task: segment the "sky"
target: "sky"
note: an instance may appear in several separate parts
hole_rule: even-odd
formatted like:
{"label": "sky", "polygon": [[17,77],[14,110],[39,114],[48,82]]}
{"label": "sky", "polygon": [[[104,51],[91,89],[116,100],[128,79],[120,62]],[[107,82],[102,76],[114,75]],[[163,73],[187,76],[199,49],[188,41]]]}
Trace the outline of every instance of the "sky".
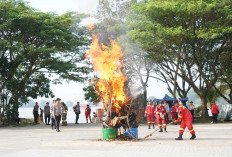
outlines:
{"label": "sky", "polygon": [[[43,12],[54,12],[58,14],[62,14],[68,11],[76,11],[80,13],[93,14],[94,14],[98,4],[98,0],[25,0],[30,3],[28,4],[34,8],[38,9]],[[64,101],[80,101],[84,99],[84,94],[82,90],[83,87],[87,85],[87,84],[78,83],[70,81],[69,83],[68,83],[64,81],[61,85],[55,85],[51,84],[51,88],[56,97],[60,98]],[[151,78],[148,84],[148,97],[150,96],[154,96],[157,98],[163,98],[167,91],[166,85]],[[97,21],[94,18],[90,18],[86,20],[85,19],[84,23],[93,23]],[[43,98],[39,98],[38,100],[45,99]]]}

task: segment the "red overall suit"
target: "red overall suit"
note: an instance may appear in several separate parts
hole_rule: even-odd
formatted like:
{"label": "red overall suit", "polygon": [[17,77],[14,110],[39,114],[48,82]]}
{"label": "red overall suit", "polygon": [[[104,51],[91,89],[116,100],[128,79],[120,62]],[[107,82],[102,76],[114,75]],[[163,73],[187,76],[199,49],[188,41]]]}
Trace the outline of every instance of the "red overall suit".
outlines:
{"label": "red overall suit", "polygon": [[182,136],[186,127],[186,125],[188,129],[192,135],[195,135],[195,131],[193,130],[192,121],[192,116],[190,112],[187,108],[182,105],[179,104],[178,111],[178,118],[176,122],[177,122],[181,121],[180,130],[179,129],[179,134],[182,134]]}
{"label": "red overall suit", "polygon": [[89,118],[91,122],[90,112],[91,114],[91,108],[86,108],[85,111],[85,115],[87,120]]}
{"label": "red overall suit", "polygon": [[218,112],[219,110],[217,105],[215,104],[213,104],[211,108],[211,113],[214,114],[218,114]]}
{"label": "red overall suit", "polygon": [[[157,107],[156,108],[156,115],[157,121],[159,128],[162,128],[161,122],[162,120],[163,128],[166,128],[166,119],[165,121],[166,110],[163,106],[159,106]],[[161,113],[163,115],[161,118]]]}
{"label": "red overall suit", "polygon": [[177,110],[175,106],[172,106],[171,110],[172,120],[175,120],[177,115],[176,114]]}
{"label": "red overall suit", "polygon": [[155,113],[155,109],[154,105],[150,104],[146,106],[146,110],[145,113],[147,116],[147,124],[149,125],[153,124],[154,126],[155,122],[155,118],[154,117]]}

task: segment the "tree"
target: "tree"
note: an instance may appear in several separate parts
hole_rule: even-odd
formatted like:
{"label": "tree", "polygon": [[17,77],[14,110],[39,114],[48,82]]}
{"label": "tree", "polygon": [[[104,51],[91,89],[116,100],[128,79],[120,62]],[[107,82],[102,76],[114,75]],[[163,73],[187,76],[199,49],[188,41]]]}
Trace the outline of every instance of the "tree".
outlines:
{"label": "tree", "polygon": [[231,60],[232,56],[231,51],[232,46],[231,41],[232,36],[231,29],[232,20],[231,15],[231,2],[227,0],[218,1],[214,0],[203,0],[199,1],[191,0],[187,1],[183,0],[175,0],[171,1],[165,0],[147,0],[146,2],[142,2],[135,5],[133,11],[129,24],[131,29],[130,35],[133,40],[139,41],[144,50],[148,52],[150,55],[160,59],[160,66],[167,68],[169,68],[166,63],[174,65],[175,69],[170,70],[186,81],[201,98],[202,106],[202,117],[205,118],[208,116],[207,105],[207,95],[209,91],[215,84],[222,74],[224,70],[228,68],[228,64]]}
{"label": "tree", "polygon": [[[52,81],[59,82],[63,79],[67,80],[84,81],[85,77],[84,74],[87,74],[89,70],[83,63],[85,49],[89,43],[88,39],[88,35],[84,29],[80,27],[81,19],[85,17],[84,15],[74,13],[73,11],[60,16],[50,13],[43,13],[28,6],[25,2],[17,0],[0,0],[0,57],[0,75],[1,83],[0,90],[5,89],[10,90],[10,105],[13,105],[14,111],[17,112],[18,106],[28,100],[29,97],[36,98],[39,96],[44,96],[48,97],[53,95],[50,89],[49,83]],[[53,81],[52,77],[57,77],[59,78]],[[9,107],[10,110],[13,107]]]}
{"label": "tree", "polygon": [[84,87],[83,90],[85,92],[84,97],[85,95],[85,100],[87,100],[91,102],[96,103],[100,102],[100,100],[96,92],[96,90],[93,86],[89,85],[91,86]]}
{"label": "tree", "polygon": [[[147,88],[149,79],[153,70],[153,64],[146,56],[146,52],[141,49],[137,44],[138,43],[133,42],[128,38],[127,33],[129,29],[126,24],[127,20],[127,16],[130,12],[130,8],[132,4],[136,3],[136,1],[131,1],[127,0],[123,1],[116,0],[112,1],[106,0],[100,0],[96,16],[99,21],[95,27],[95,34],[97,34],[100,42],[106,45],[110,45],[109,39],[114,39],[119,43],[122,48],[124,55],[123,60],[124,66],[123,71],[128,79],[127,84],[128,82],[128,89],[132,85],[139,80],[141,87],[143,91],[143,106],[146,106],[147,102]],[[141,92],[140,88],[137,89]]]}
{"label": "tree", "polygon": [[232,104],[232,71],[230,67],[231,67],[231,64],[229,64],[228,67],[229,68],[225,70],[223,74],[219,79],[219,80],[215,86],[214,84],[214,87],[218,94],[230,104]]}

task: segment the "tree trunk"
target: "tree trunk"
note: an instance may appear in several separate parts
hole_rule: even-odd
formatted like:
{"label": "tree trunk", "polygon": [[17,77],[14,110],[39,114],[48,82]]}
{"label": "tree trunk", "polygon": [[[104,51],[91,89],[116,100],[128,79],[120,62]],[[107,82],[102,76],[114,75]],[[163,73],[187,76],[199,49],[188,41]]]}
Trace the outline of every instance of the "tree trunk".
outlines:
{"label": "tree trunk", "polygon": [[208,113],[207,102],[207,97],[206,96],[202,96],[200,97],[201,99],[202,107],[201,105],[202,111],[202,115],[201,115],[203,119],[205,119],[209,117]]}
{"label": "tree trunk", "polygon": [[143,87],[143,107],[146,108],[147,104],[147,88],[145,84]]}

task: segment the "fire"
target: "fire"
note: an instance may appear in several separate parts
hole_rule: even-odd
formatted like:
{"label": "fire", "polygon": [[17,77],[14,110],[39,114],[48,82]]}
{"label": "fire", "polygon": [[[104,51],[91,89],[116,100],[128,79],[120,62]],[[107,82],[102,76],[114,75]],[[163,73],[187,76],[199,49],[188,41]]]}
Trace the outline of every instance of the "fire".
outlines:
{"label": "fire", "polygon": [[[92,36],[93,38],[90,49],[86,55],[87,58],[91,59],[95,72],[97,72],[100,76],[100,77],[96,84],[97,88],[98,95],[100,95],[103,100],[103,104],[108,104],[106,105],[112,104],[112,108],[111,110],[117,113],[121,110],[121,108],[129,99],[126,95],[124,90],[124,86],[125,82],[127,79],[122,72],[123,63],[120,59],[123,57],[123,53],[120,46],[113,40],[109,40],[111,41],[111,45],[109,47],[99,43],[97,36],[93,34]],[[93,28],[92,26],[88,26],[89,29]]]}

